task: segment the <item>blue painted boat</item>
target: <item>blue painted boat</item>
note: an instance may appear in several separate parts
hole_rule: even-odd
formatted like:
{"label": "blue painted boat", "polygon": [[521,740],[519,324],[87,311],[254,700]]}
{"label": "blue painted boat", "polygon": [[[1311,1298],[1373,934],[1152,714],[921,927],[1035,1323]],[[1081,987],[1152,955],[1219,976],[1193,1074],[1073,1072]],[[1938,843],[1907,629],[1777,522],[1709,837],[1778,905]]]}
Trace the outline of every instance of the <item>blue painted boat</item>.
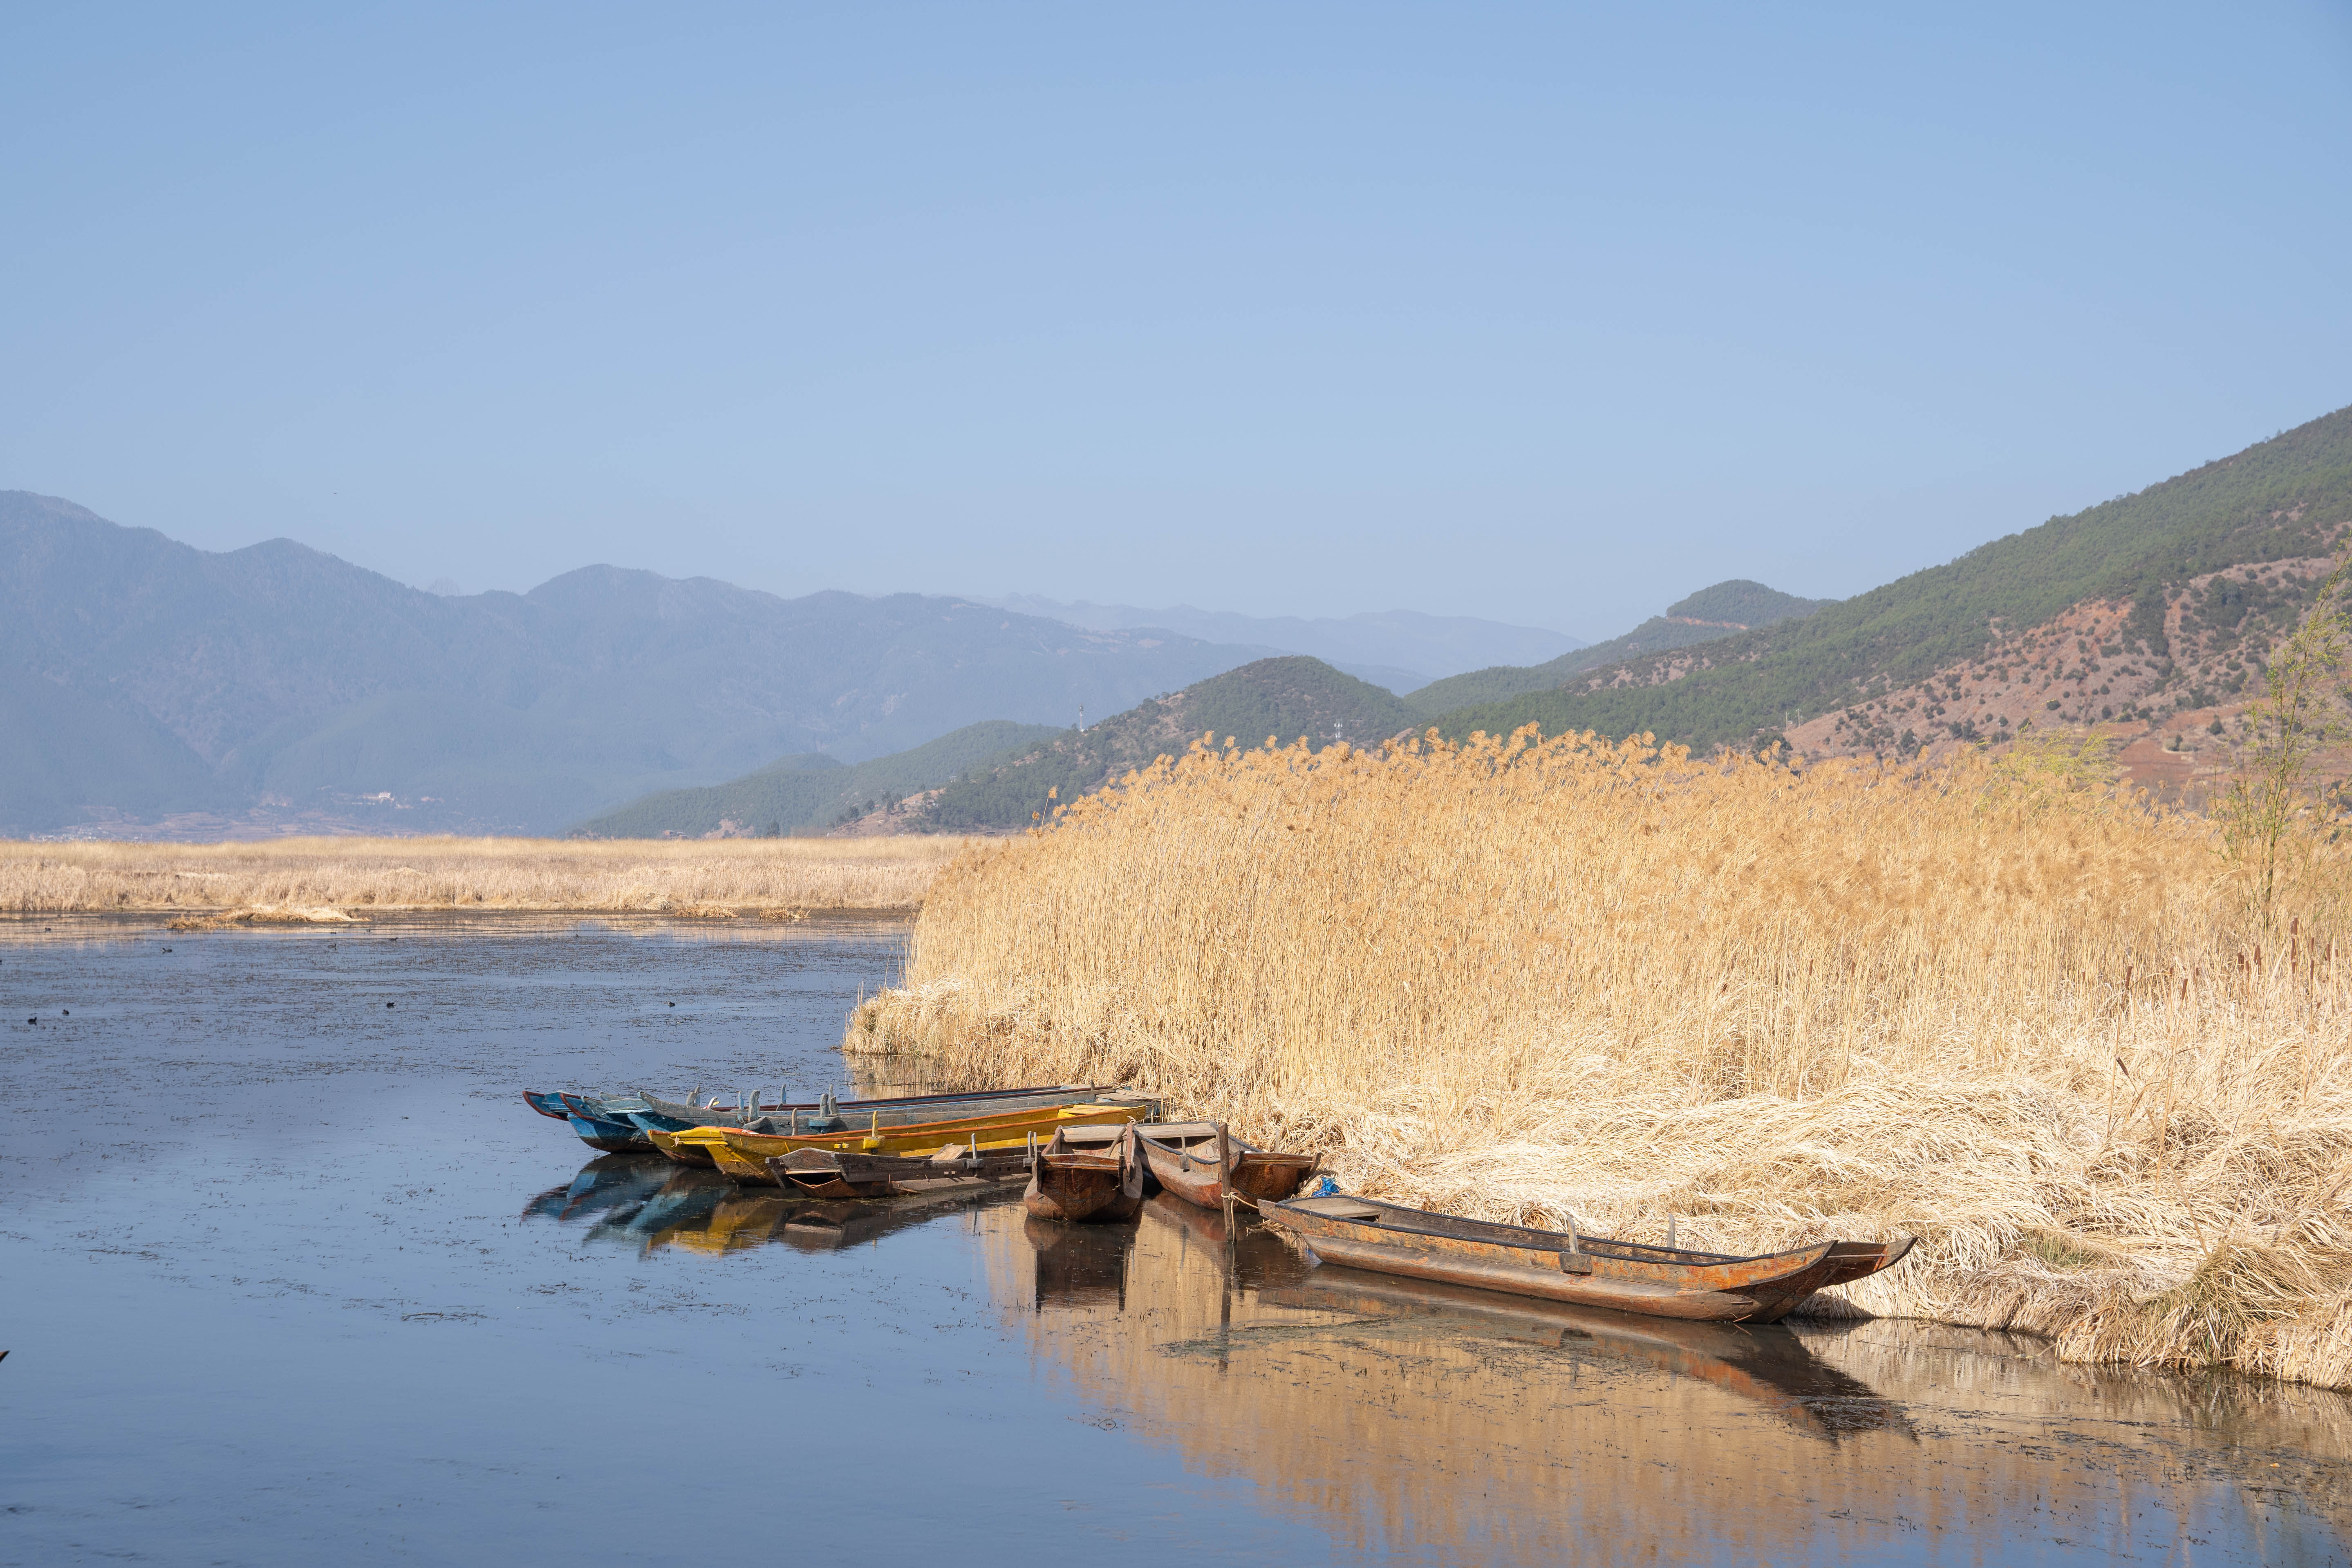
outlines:
{"label": "blue painted boat", "polygon": [[559,1097],[569,1114],[567,1118],[574,1132],[589,1146],[605,1152],[652,1152],[654,1148],[642,1129],[611,1111],[608,1101],[564,1092]]}

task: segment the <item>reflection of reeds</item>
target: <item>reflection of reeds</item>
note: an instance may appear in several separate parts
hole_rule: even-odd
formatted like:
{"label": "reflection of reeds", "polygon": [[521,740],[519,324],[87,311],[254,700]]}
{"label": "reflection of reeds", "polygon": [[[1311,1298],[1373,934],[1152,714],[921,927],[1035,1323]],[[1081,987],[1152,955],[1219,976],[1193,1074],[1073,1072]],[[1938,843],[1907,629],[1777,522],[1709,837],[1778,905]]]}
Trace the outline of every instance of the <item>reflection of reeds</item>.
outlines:
{"label": "reflection of reeds", "polygon": [[1148,1087],[1269,1145],[1328,1152],[1349,1186],[1463,1212],[1661,1239],[1673,1215],[1686,1245],[1758,1251],[1826,1235],[1921,1234],[1913,1260],[1846,1293],[1865,1310],[2055,1333],[2069,1358],[2238,1367],[2336,1385],[2352,1384],[2352,966],[2337,965],[2345,860],[2321,860],[2265,944],[2240,924],[2245,905],[2204,824],[1970,757],[1923,773],[1828,763],[1798,774],[1761,762],[1522,736],[1390,750],[1197,751],[1066,813],[1054,831],[984,847],[941,875],[919,922],[908,985],[861,1008],[846,1044],[878,1064],[896,1052],[955,1082],[1126,1081]]}
{"label": "reflection of reeds", "polygon": [[1993,1560],[1999,1541],[2069,1537],[2099,1551],[2167,1558],[2181,1535],[2245,1508],[2278,1561],[2338,1559],[2352,1451],[2352,1405],[2334,1394],[2237,1378],[2188,1379],[2056,1365],[2030,1341],[1921,1324],[1864,1324],[1788,1333],[1621,1317],[1339,1271],[1283,1269],[1255,1251],[1272,1237],[1244,1233],[1232,1268],[1213,1220],[1155,1198],[1129,1243],[1108,1228],[1048,1238],[1100,1258],[1085,1289],[1047,1292],[1036,1227],[1006,1210],[989,1216],[980,1236],[1004,1322],[1091,1412],[1182,1454],[1188,1470],[1255,1482],[1261,1507],[1330,1531],[1342,1556],[1511,1563],[1805,1563],[1897,1554],[1937,1561],[1963,1538]]}
{"label": "reflection of reeds", "polygon": [[911,837],[852,839],[750,839],[663,841],[318,837],[196,845],[157,843],[0,843],[0,910],[33,912],[257,910],[281,914],[314,910],[544,910],[717,916],[814,909],[902,909],[919,903],[937,871],[964,847],[961,838]]}

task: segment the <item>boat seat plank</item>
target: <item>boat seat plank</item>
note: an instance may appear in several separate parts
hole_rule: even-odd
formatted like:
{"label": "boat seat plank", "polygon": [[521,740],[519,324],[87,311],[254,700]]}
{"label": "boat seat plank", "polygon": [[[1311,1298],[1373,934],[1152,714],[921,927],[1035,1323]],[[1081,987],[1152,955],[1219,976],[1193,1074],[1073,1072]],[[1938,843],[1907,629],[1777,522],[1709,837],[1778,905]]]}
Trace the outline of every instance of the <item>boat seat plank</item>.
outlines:
{"label": "boat seat plank", "polygon": [[1291,1200],[1290,1206],[1326,1217],[1377,1223],[1381,1222],[1382,1211],[1379,1206],[1340,1195]]}

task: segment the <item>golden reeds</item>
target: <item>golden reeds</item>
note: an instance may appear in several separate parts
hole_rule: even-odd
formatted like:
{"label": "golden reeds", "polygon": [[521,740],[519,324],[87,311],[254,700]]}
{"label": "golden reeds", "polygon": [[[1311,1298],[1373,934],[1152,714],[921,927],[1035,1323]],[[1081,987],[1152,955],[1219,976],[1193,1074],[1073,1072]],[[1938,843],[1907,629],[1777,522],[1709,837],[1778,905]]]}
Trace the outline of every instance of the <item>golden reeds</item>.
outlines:
{"label": "golden reeds", "polygon": [[209,844],[0,842],[0,910],[52,913],[80,911],[247,911],[288,918],[314,910],[644,911],[709,917],[792,910],[905,908],[919,904],[936,872],[963,847],[961,838],[910,837],[859,839],[582,840],[316,837]]}
{"label": "golden reeds", "polygon": [[2063,753],[1971,756],[1910,773],[1842,763],[1807,768],[1528,733],[1366,752],[1200,748],[1064,812],[1053,830],[977,847],[940,877],[919,922],[906,985],[860,1008],[848,1048],[927,1055],[927,1074],[984,1082],[1091,1079],[1144,1083],[1260,1141],[1328,1152],[1349,1186],[1464,1212],[1661,1239],[1673,1215],[1686,1244],[1753,1251],[1829,1235],[1921,1235],[1913,1260],[1821,1306],[2051,1333],[2069,1359],[2236,1367],[2332,1385],[2352,1384],[2352,1013],[2337,951],[2344,856],[2323,850],[2273,910],[2277,939],[2259,941],[2211,826],[2088,786]]}

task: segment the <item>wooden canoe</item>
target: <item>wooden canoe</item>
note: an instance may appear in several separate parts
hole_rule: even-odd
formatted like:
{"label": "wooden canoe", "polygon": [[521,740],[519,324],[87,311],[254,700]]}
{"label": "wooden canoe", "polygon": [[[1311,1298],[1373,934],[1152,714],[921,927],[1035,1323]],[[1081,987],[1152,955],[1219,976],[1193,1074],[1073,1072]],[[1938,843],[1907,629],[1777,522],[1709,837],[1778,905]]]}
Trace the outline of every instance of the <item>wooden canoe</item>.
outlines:
{"label": "wooden canoe", "polygon": [[951,1144],[931,1155],[887,1155],[806,1148],[765,1159],[769,1173],[784,1190],[820,1197],[870,1198],[964,1188],[977,1190],[1027,1179],[1031,1161],[1025,1147],[977,1151],[966,1144]]}
{"label": "wooden canoe", "polygon": [[1914,1243],[1908,1236],[1888,1243],[1829,1241],[1768,1256],[1735,1257],[1477,1221],[1349,1196],[1333,1196],[1262,1205],[1260,1215],[1301,1240],[1318,1259],[1379,1272],[1663,1317],[1744,1323],[1776,1323],[1821,1289],[1866,1277],[1898,1263]]}
{"label": "wooden canoe", "polygon": [[1224,1134],[1221,1165],[1220,1128],[1211,1121],[1139,1125],[1136,1132],[1150,1173],[1161,1187],[1201,1207],[1222,1210],[1226,1190],[1253,1205],[1291,1198],[1318,1163],[1314,1156],[1267,1151]]}
{"label": "wooden canoe", "polygon": [[982,1152],[1026,1147],[1033,1134],[1044,1141],[1062,1128],[1126,1124],[1139,1119],[1144,1108],[1139,1104],[1080,1104],[1003,1111],[992,1115],[893,1127],[881,1122],[845,1133],[788,1135],[763,1133],[735,1127],[702,1127],[674,1133],[649,1133],[658,1148],[678,1159],[690,1151],[700,1151],[724,1173],[741,1181],[772,1185],[778,1182],[766,1164],[770,1158],[805,1150],[869,1154],[929,1156],[951,1144],[979,1147]]}
{"label": "wooden canoe", "polygon": [[1061,1129],[1037,1154],[1023,1200],[1028,1215],[1038,1219],[1076,1223],[1115,1222],[1134,1219],[1143,1205],[1147,1177],[1145,1163],[1130,1125],[1109,1148],[1079,1146]]}
{"label": "wooden canoe", "polygon": [[[660,1147],[653,1134],[717,1125],[740,1126],[772,1133],[840,1132],[929,1122],[1072,1104],[1132,1103],[1142,1115],[1157,1114],[1158,1103],[1150,1097],[1104,1086],[1062,1085],[885,1098],[839,1102],[831,1099],[758,1107],[755,1094],[744,1105],[697,1104],[671,1101],[642,1091],[615,1095],[522,1090],[523,1100],[535,1113],[566,1122],[589,1146],[606,1152],[650,1152]],[[684,1163],[709,1164],[707,1155],[688,1155]]]}

